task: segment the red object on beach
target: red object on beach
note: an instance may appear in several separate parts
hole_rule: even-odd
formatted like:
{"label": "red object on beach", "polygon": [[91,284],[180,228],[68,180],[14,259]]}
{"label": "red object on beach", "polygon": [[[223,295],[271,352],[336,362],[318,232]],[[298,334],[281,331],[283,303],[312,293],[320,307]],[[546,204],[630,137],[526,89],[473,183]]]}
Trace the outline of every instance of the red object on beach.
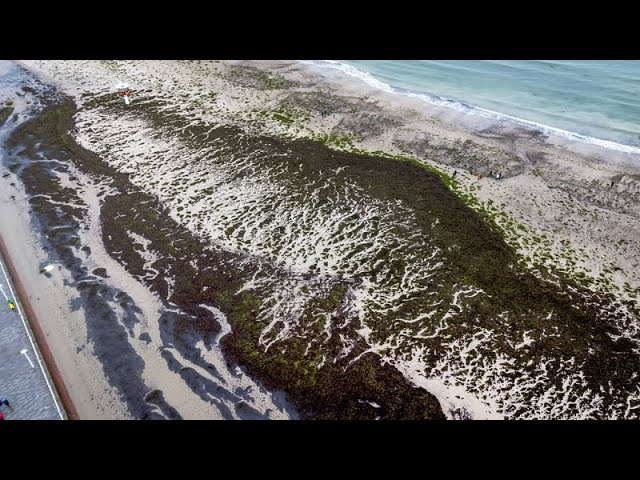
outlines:
{"label": "red object on beach", "polygon": [[124,83],[122,83],[117,86],[117,95],[121,97],[124,101],[127,106],[130,102],[129,97],[130,92],[128,84]]}
{"label": "red object on beach", "polygon": [[0,410],[0,420],[4,420],[4,415]]}
{"label": "red object on beach", "polygon": [[124,97],[128,96],[130,92],[129,85],[125,83],[120,83],[120,84],[116,86],[118,96]]}

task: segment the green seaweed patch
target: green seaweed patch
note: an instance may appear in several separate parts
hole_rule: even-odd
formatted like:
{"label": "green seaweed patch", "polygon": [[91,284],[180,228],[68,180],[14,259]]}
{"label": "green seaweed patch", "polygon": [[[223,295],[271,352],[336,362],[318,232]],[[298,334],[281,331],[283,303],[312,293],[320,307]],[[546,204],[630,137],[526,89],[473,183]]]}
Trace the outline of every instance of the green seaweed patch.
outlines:
{"label": "green seaweed patch", "polygon": [[340,150],[346,151],[350,151],[354,148],[352,139],[349,136],[339,135],[324,134],[314,135],[313,139],[327,146]]}
{"label": "green seaweed patch", "polygon": [[296,82],[286,79],[282,74],[264,71],[255,67],[247,66],[229,66],[226,78],[233,83],[244,87],[253,88],[259,90],[280,90],[294,87],[298,85]]}
{"label": "green seaweed patch", "polygon": [[1,108],[0,109],[0,126],[2,126],[9,117],[14,110],[12,106],[5,106]]}
{"label": "green seaweed patch", "polygon": [[272,113],[272,118],[277,121],[284,124],[284,125],[289,126],[293,123],[293,119],[284,115],[284,114],[279,113],[276,112]]}

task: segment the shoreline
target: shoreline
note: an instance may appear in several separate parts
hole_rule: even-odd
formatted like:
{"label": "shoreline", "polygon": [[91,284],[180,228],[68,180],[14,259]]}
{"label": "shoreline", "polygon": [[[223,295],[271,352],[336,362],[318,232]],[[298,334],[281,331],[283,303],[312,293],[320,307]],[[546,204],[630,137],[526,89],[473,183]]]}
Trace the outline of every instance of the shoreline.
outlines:
{"label": "shoreline", "polygon": [[[581,154],[547,143],[545,138],[510,129],[470,132],[460,126],[450,130],[446,123],[459,120],[459,115],[440,109],[441,117],[418,108],[410,99],[391,99],[354,82],[338,83],[320,79],[293,62],[194,62],[94,62],[77,69],[76,62],[39,64],[68,85],[82,85],[89,97],[77,97],[81,109],[76,115],[80,144],[103,155],[107,163],[126,173],[165,203],[173,219],[183,223],[196,235],[268,260],[272,252],[241,241],[243,237],[216,225],[226,225],[215,209],[203,202],[195,185],[174,185],[161,155],[154,152],[166,150],[165,158],[198,158],[178,141],[170,143],[152,142],[153,129],[136,116],[136,105],[163,114],[181,100],[180,115],[201,125],[202,129],[234,125],[287,138],[320,136],[320,141],[339,151],[367,150],[417,157],[422,163],[450,172],[457,169],[462,198],[470,194],[484,203],[470,206],[478,211],[486,208],[505,229],[522,222],[526,233],[507,235],[507,242],[534,263],[555,263],[577,271],[573,264],[605,280],[593,287],[598,290],[609,284],[638,286],[638,231],[639,233],[636,169],[619,156],[607,155],[610,163],[598,165],[598,154],[593,148]],[[469,397],[463,403],[471,411],[480,399],[487,405],[487,417],[514,407],[494,386],[477,387],[475,374],[465,373],[472,365],[457,365],[454,360],[460,351],[485,359],[477,346],[491,339],[464,335],[449,344],[450,365],[439,364],[432,372],[438,380],[424,378],[431,367],[423,358],[427,352],[418,348],[405,356],[383,357],[414,383],[444,389],[444,404],[455,406],[455,397]],[[137,84],[138,96],[133,95],[132,107],[128,111],[107,99],[112,80],[122,77]],[[286,267],[306,275],[313,263],[306,257],[279,256]],[[372,353],[389,349],[389,343],[377,344],[371,337],[371,327],[364,323],[358,332]],[[235,214],[236,204],[264,192],[244,190],[230,204],[223,204],[227,213]],[[426,339],[453,327],[445,317],[433,334],[426,327],[415,332]],[[638,342],[637,319],[622,329],[623,337]],[[361,308],[366,304],[367,289],[348,288]],[[329,258],[320,270],[327,275],[334,275],[337,258]],[[532,344],[525,328],[523,339],[509,339],[519,350]],[[454,295],[452,305],[457,306],[462,294],[474,293],[465,302],[479,293],[462,289]],[[506,175],[498,182],[485,176],[497,168]],[[269,238],[273,231],[254,229],[256,238]],[[575,370],[570,370],[572,382],[584,389]],[[616,177],[615,196],[606,186]],[[489,365],[487,370],[497,375],[501,365]],[[490,204],[501,206],[508,214],[505,218]],[[328,117],[318,115],[322,107],[332,110]],[[399,320],[412,325],[425,317]],[[542,333],[534,344],[549,342]],[[554,410],[546,404],[539,414]],[[611,264],[623,268],[608,273]],[[197,221],[203,212],[213,216]],[[318,230],[317,239],[329,242]],[[207,231],[198,225],[212,225]],[[294,283],[303,296],[308,294]],[[192,172],[205,176],[208,171]],[[503,355],[520,355],[509,351]],[[180,88],[171,85],[172,78]]]}
{"label": "shoreline", "polygon": [[[588,144],[612,153],[633,155],[636,164],[640,166],[640,146],[631,145],[601,138],[585,135],[569,130],[541,123],[483,107],[461,100],[439,96],[434,94],[392,85],[377,79],[374,74],[355,66],[337,61],[305,61],[300,62],[311,67],[318,67],[320,73],[324,69],[335,69],[372,87],[393,95],[401,95],[421,100],[432,107],[453,110],[477,119],[480,124],[485,121],[494,122],[494,128],[503,124],[511,124],[510,128],[522,127],[544,134],[555,137],[557,142],[563,143]],[[473,126],[473,119],[467,123]]]}
{"label": "shoreline", "polygon": [[[640,251],[640,171],[640,156],[564,138],[544,135],[509,124],[500,124],[444,106],[431,105],[422,100],[383,91],[370,86],[358,87],[360,80],[340,72],[328,77],[330,81],[347,87],[347,98],[361,91],[369,103],[377,103],[383,108],[379,115],[400,110],[410,121],[396,128],[392,134],[375,135],[354,144],[371,151],[388,151],[416,157],[428,165],[450,172],[457,170],[464,191],[475,196],[481,201],[501,205],[513,219],[550,238],[556,237],[556,243],[577,241],[576,250],[595,250],[600,258],[599,263],[573,258],[579,267],[575,270],[588,272],[595,280],[608,267],[617,272],[610,281],[622,290],[625,281],[636,288],[640,286],[639,255],[632,253]],[[601,225],[608,210],[615,219],[606,228]],[[532,249],[514,241],[512,245],[527,255]],[[502,173],[502,180],[496,181],[487,177],[490,171]],[[622,242],[620,255],[606,246]],[[475,155],[496,158],[485,163],[475,161]],[[617,268],[627,265],[626,277],[618,276]],[[546,210],[560,209],[561,215],[550,216]],[[554,258],[564,265],[564,253],[558,253]],[[584,235],[584,226],[592,232],[593,238]],[[560,217],[566,217],[569,223],[557,224]],[[465,146],[450,149],[452,143]],[[438,152],[438,148],[445,149],[445,156]],[[577,211],[582,212],[580,219],[576,218]],[[605,230],[611,234],[608,239]]]}
{"label": "shoreline", "polygon": [[38,353],[47,367],[45,374],[51,379],[56,389],[54,394],[59,399],[62,404],[66,418],[69,420],[78,420],[79,417],[65,383],[47,341],[44,333],[36,317],[28,295],[27,295],[17,270],[14,265],[1,233],[0,234],[0,252],[16,290],[16,294],[20,302],[24,309],[24,313],[38,348]]}

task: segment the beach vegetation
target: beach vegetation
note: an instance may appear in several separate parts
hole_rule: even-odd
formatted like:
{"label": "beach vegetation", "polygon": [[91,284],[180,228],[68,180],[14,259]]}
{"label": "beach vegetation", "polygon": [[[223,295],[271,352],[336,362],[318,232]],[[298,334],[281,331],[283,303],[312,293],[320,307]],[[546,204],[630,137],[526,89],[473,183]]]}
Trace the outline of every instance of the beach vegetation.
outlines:
{"label": "beach vegetation", "polygon": [[13,111],[14,110],[12,106],[6,105],[8,106],[0,107],[0,126],[2,126],[9,117]]}

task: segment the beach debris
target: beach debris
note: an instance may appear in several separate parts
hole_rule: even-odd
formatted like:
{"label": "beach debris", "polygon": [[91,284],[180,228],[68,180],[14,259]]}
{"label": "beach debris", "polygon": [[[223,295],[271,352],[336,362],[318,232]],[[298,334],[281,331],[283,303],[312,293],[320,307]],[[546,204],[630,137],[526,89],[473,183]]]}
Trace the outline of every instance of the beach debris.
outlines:
{"label": "beach debris", "polygon": [[122,97],[126,105],[129,105],[130,101],[129,96],[130,91],[129,86],[127,83],[121,82],[116,87],[118,96]]}
{"label": "beach debris", "polygon": [[40,273],[44,273],[49,272],[54,269],[54,265],[52,264],[48,264],[41,268]]}

